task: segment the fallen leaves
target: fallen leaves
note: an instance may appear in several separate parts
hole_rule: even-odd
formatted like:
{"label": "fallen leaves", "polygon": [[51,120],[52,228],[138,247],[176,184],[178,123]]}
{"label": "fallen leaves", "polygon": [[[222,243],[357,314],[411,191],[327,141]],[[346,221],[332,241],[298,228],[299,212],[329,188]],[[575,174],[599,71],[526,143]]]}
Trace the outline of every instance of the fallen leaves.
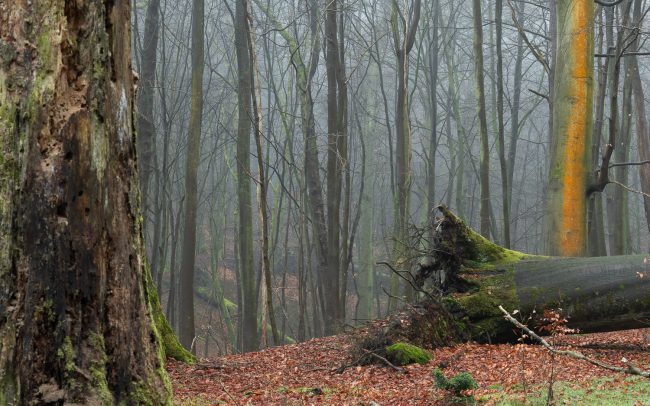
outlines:
{"label": "fallen leaves", "polygon": [[[477,396],[517,389],[547,382],[553,364],[555,381],[572,381],[578,386],[583,382],[599,377],[612,376],[612,373],[573,359],[556,356],[552,364],[551,355],[540,345],[518,344],[490,345],[471,343],[432,350],[432,361],[425,365],[408,365],[406,374],[378,365],[349,368],[339,375],[335,371],[340,365],[351,361],[347,355],[351,340],[345,336],[334,336],[309,341],[299,344],[273,348],[252,353],[234,355],[202,361],[197,365],[187,365],[169,359],[167,366],[174,388],[176,402],[182,404],[270,405],[275,404],[300,405],[355,405],[359,404],[402,405],[421,405],[442,404],[445,393],[433,386],[432,371],[440,365],[445,366],[445,375],[452,376],[463,371],[470,372],[480,386],[473,393]],[[640,366],[650,367],[650,329],[583,335],[565,335],[549,339],[558,348],[579,348],[584,354],[614,365],[623,366],[623,358]],[[613,375],[623,386],[625,377]]]}

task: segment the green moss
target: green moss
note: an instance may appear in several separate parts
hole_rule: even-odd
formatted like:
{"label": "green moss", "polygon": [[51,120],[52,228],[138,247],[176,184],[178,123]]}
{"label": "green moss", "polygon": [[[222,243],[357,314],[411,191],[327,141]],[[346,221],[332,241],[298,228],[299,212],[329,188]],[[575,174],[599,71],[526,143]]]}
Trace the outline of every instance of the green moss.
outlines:
{"label": "green moss", "polygon": [[151,276],[148,266],[145,266],[145,274],[146,290],[154,322],[154,329],[159,336],[162,344],[162,350],[163,364],[165,357],[170,357],[186,363],[194,363],[197,359],[181,345],[168,323],[162,311],[157,293],[154,285]]}
{"label": "green moss", "polygon": [[96,393],[102,403],[106,405],[110,405],[114,404],[114,398],[108,386],[106,375],[106,367],[107,359],[103,334],[91,333],[90,338],[90,342],[97,359],[90,363],[89,369],[91,378],[90,389]]}
{"label": "green moss", "polygon": [[64,361],[64,370],[66,373],[75,372],[75,354],[74,349],[71,342],[70,337],[66,336],[62,345],[58,348],[57,353],[57,357]]}
{"label": "green moss", "polygon": [[456,396],[460,396],[462,392],[466,390],[477,389],[478,385],[472,376],[472,375],[466,372],[462,372],[450,379],[447,378],[440,369],[436,368],[433,372],[434,379],[436,387],[445,390],[453,392]]}
{"label": "green moss", "polygon": [[444,239],[439,244],[446,252],[453,253],[460,256],[463,263],[466,267],[474,269],[480,268],[484,265],[500,265],[514,263],[524,259],[534,258],[535,256],[504,248],[490,241],[469,227],[459,218],[448,209],[441,206],[440,210],[444,216],[446,224],[444,228],[449,231],[444,235]]}
{"label": "green moss", "polygon": [[53,301],[50,299],[44,299],[43,302],[34,309],[34,318],[40,320],[46,320],[51,323],[56,320],[56,314],[53,309]]}
{"label": "green moss", "polygon": [[517,295],[513,269],[495,271],[492,275],[483,275],[470,281],[475,284],[475,288],[465,294],[452,298],[462,309],[469,319],[473,335],[494,337],[503,334],[507,336],[510,330],[510,325],[506,322],[497,306],[501,305],[510,310],[519,309],[519,300]]}
{"label": "green moss", "polygon": [[386,347],[386,351],[387,359],[397,365],[406,365],[416,363],[423,365],[430,361],[431,357],[427,351],[419,347],[407,343],[399,342]]}

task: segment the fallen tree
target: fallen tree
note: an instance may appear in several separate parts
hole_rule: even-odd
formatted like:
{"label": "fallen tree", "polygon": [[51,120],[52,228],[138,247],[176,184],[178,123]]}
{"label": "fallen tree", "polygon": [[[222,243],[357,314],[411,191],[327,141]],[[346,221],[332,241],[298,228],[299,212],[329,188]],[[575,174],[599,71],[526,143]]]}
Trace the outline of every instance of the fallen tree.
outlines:
{"label": "fallen tree", "polygon": [[[562,315],[569,320],[568,326],[583,332],[610,331],[646,327],[650,318],[650,265],[644,255],[589,258],[560,258],[531,255],[503,248],[480,236],[445,207],[437,207],[441,214],[434,226],[432,249],[425,253],[414,274],[392,269],[406,279],[420,294],[418,303],[406,305],[404,310],[391,316],[387,322],[377,324],[359,344],[360,352],[371,351],[381,355],[381,348],[395,341],[404,340],[427,346],[437,346],[468,339],[485,342],[513,340],[516,336],[509,321],[505,320],[499,306],[518,312],[528,325],[534,327],[545,309],[562,310]],[[366,356],[360,363],[370,362]],[[418,235],[429,235],[426,231]]]}

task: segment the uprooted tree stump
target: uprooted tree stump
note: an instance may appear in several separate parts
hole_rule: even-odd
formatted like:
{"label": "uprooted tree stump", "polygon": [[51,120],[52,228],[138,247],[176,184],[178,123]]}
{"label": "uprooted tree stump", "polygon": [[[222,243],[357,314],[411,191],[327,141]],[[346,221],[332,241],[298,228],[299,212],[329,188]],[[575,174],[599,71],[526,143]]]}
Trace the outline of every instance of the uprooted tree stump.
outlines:
{"label": "uprooted tree stump", "polygon": [[568,320],[568,326],[583,332],[613,331],[647,326],[650,319],[650,265],[643,255],[586,258],[560,258],[531,255],[503,248],[491,242],[474,231],[444,206],[439,206],[441,217],[432,225],[434,242],[413,278],[413,284],[424,298],[389,317],[385,322],[376,324],[357,344],[355,354],[360,354],[358,363],[374,362],[368,351],[381,355],[385,354],[385,347],[397,341],[406,341],[425,346],[436,347],[470,339],[482,342],[503,342],[517,338],[512,326],[498,309],[500,305],[511,311],[517,310],[534,327],[536,323],[536,315],[542,315],[544,309],[562,309],[562,313]]}

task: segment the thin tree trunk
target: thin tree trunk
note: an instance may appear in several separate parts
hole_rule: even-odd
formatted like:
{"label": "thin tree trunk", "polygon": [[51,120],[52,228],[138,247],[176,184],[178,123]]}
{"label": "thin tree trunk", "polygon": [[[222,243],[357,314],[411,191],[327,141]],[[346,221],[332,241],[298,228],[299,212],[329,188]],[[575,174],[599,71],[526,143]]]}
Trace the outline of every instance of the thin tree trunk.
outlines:
{"label": "thin tree trunk", "polygon": [[201,124],[202,120],[203,98],[202,80],[204,67],[204,0],[193,0],[192,15],[192,58],[191,105],[188,146],[185,173],[185,209],[180,278],[180,297],[179,334],[180,340],[185,348],[191,349],[195,336],[194,313],[194,274],[196,239],[197,208],[198,210],[197,175],[200,157]]}
{"label": "thin tree trunk", "polygon": [[259,69],[255,52],[255,42],[253,33],[249,24],[248,3],[246,0],[242,0],[244,3],[244,12],[245,16],[243,28],[246,34],[249,55],[249,59],[251,63],[250,75],[252,108],[254,123],[254,128],[258,173],[259,178],[257,182],[258,204],[259,215],[261,223],[262,233],[261,243],[262,253],[262,272],[263,276],[266,302],[265,306],[272,332],[273,344],[277,346],[281,344],[280,336],[277,328],[275,315],[273,305],[271,265],[269,258],[269,236],[268,213],[268,200],[267,196],[268,184],[263,157],[262,139],[263,135],[262,129],[261,96],[259,73]]}
{"label": "thin tree trunk", "polygon": [[340,150],[341,124],[339,105],[338,79],[339,51],[337,22],[338,0],[330,0],[326,2],[325,17],[325,48],[327,84],[327,127],[328,131],[327,154],[327,253],[327,273],[323,278],[323,282],[325,301],[325,335],[334,334],[341,322],[340,315],[340,297],[339,293],[340,275],[340,234],[341,230],[340,219],[341,190],[342,186],[342,151]]}
{"label": "thin tree trunk", "polygon": [[486,112],[485,91],[483,65],[483,38],[482,19],[481,0],[473,0],[472,4],[473,14],[474,34],[473,47],[474,51],[475,73],[477,106],[477,115],[479,120],[480,140],[480,233],[488,239],[490,235],[490,219],[489,215],[490,207],[489,170],[489,149],[488,130]]}
{"label": "thin tree trunk", "polygon": [[252,227],[252,210],[250,169],[251,123],[255,119],[252,109],[252,70],[248,42],[246,11],[246,0],[238,0],[236,4],[235,21],[235,45],[237,57],[238,77],[238,104],[237,149],[236,159],[237,163],[237,186],[239,225],[238,239],[240,266],[242,300],[241,315],[241,327],[242,347],[243,351],[254,351],[258,349],[257,295],[255,279]]}
{"label": "thin tree trunk", "polygon": [[[395,206],[394,229],[394,244],[393,253],[394,261],[400,269],[407,267],[407,248],[409,207],[412,177],[411,162],[411,131],[409,117],[408,84],[409,71],[408,66],[408,56],[413,46],[420,17],[421,0],[415,0],[407,20],[397,16],[401,13],[397,4],[397,0],[392,1],[391,25],[397,65],[397,93],[395,126],[396,124],[396,153],[395,168],[397,188],[397,194],[394,198]],[[389,300],[389,310],[393,310],[398,306],[395,298],[398,293],[399,285],[399,280],[394,273],[391,277],[391,296]],[[403,21],[399,29],[399,20]]]}
{"label": "thin tree trunk", "polygon": [[503,0],[496,0],[495,7],[496,27],[496,44],[497,66],[497,109],[498,131],[499,160],[500,164],[502,185],[502,204],[503,226],[503,240],[505,248],[510,248],[511,243],[510,230],[510,210],[508,170],[506,160],[505,134],[504,117],[504,80],[503,73],[502,40],[502,26]]}
{"label": "thin tree trunk", "polygon": [[[149,215],[149,186],[151,175],[155,169],[155,129],[153,109],[154,105],[154,89],[156,77],[157,53],[158,34],[159,28],[160,0],[150,0],[147,6],[141,63],[141,74],[138,88],[137,109],[137,132],[138,167],[142,197],[143,212],[146,220]],[[155,278],[156,271],[154,267],[152,276]]]}
{"label": "thin tree trunk", "polygon": [[[639,70],[638,61],[637,56],[629,56],[630,70],[634,99],[634,104],[636,119],[636,128],[639,161],[650,162],[650,143],[647,119],[643,86]],[[650,164],[646,164],[639,167],[639,174],[641,182],[641,188],[644,194],[643,199],[647,228],[650,232]],[[635,0],[634,9],[634,20],[639,24],[638,28],[641,29],[641,21],[639,21],[641,14],[642,0]]]}

